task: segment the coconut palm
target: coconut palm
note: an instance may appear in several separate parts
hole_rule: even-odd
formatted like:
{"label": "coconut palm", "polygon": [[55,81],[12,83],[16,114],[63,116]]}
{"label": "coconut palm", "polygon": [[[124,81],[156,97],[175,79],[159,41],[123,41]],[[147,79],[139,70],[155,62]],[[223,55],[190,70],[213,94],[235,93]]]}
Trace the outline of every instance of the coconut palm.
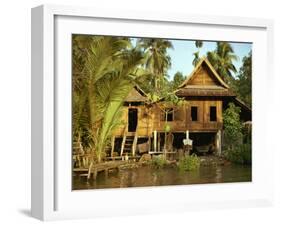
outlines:
{"label": "coconut palm", "polygon": [[234,53],[234,51],[230,43],[226,42],[217,42],[217,46],[215,50],[207,53],[207,57],[215,69],[225,81],[229,83],[232,79],[233,81],[232,73],[236,73],[237,71],[236,67],[234,66],[233,61],[239,60],[238,59],[238,58]]}
{"label": "coconut palm", "polygon": [[195,45],[197,49],[197,51],[193,53],[194,57],[193,61],[192,62],[193,66],[195,67],[198,63],[200,60],[200,47],[201,49],[203,45],[203,41],[197,40],[196,42],[195,40]]}
{"label": "coconut palm", "polygon": [[202,48],[203,44],[203,41],[199,40],[196,40],[195,42],[195,46],[198,48]]}
{"label": "coconut palm", "polygon": [[135,79],[139,76],[138,65],[142,64],[143,54],[138,50],[130,48],[130,41],[118,38],[101,36],[93,39],[87,51],[87,57],[84,63],[84,70],[79,74],[73,76],[74,91],[73,100],[74,111],[73,116],[74,137],[79,132],[87,140],[86,144],[90,147],[92,154],[96,156],[97,161],[100,162],[104,153],[105,148],[112,131],[120,123],[121,108],[124,100],[134,85]]}
{"label": "coconut palm", "polygon": [[194,57],[193,62],[192,60],[192,64],[194,67],[199,63],[200,59],[199,55],[199,51],[197,51],[193,53]]}
{"label": "coconut palm", "polygon": [[144,49],[146,58],[146,62],[145,66],[150,70],[153,75],[152,79],[154,87],[156,91],[159,91],[160,87],[160,82],[163,78],[167,70],[171,65],[171,61],[170,57],[167,53],[167,50],[174,47],[170,41],[164,39],[150,38],[142,38],[138,40],[138,45],[139,47]]}
{"label": "coconut palm", "polygon": [[74,117],[73,124],[75,137],[79,133],[87,133],[92,130],[94,125],[98,118],[95,111],[92,108],[94,100],[94,85],[98,79],[114,70],[114,57],[121,53],[122,49],[126,48],[130,43],[116,38],[109,37],[95,36],[88,37],[82,36],[75,36],[73,43],[73,68],[77,70],[73,70],[73,97]]}
{"label": "coconut palm", "polygon": [[138,65],[142,63],[143,59],[143,56],[141,52],[135,50],[131,50],[126,52],[126,56],[123,55],[121,58],[116,61],[117,63],[115,70],[110,73],[97,81],[95,85],[95,100],[94,107],[95,111],[100,113],[102,117],[101,120],[98,135],[98,142],[96,145],[96,152],[98,161],[100,161],[108,141],[111,135],[111,133],[121,122],[120,120],[122,112],[121,110],[125,99],[135,84],[135,80],[140,76],[142,76],[138,74]]}

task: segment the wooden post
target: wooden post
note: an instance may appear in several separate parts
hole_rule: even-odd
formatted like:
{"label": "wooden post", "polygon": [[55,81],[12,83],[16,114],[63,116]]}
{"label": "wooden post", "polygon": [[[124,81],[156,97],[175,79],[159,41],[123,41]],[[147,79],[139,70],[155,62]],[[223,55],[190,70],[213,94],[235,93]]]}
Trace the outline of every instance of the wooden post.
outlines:
{"label": "wooden post", "polygon": [[121,149],[120,156],[124,155],[123,154],[125,144],[126,140],[126,135],[123,136],[123,137]]}
{"label": "wooden post", "polygon": [[132,152],[132,156],[136,156],[135,155],[137,145],[138,135],[136,131],[135,133],[134,140],[133,141]]}
{"label": "wooden post", "polygon": [[186,140],[189,140],[189,131],[187,129],[186,134]]}
{"label": "wooden post", "polygon": [[161,136],[160,135],[162,134],[158,133],[158,137],[157,144],[158,147],[157,148],[158,150],[156,151],[160,152],[160,144],[161,146],[160,140]]}
{"label": "wooden post", "polygon": [[189,132],[190,131],[186,130],[186,138],[185,151],[185,155],[189,155],[190,153],[191,148],[192,150],[192,140],[189,139]]}
{"label": "wooden post", "polygon": [[153,134],[154,134],[154,152],[157,152],[157,131],[155,130]]}
{"label": "wooden post", "polygon": [[114,150],[115,140],[115,136],[112,136],[111,143],[111,157],[113,157]]}
{"label": "wooden post", "polygon": [[90,179],[91,175],[92,171],[91,173],[92,169],[93,163],[91,163],[88,170],[88,174],[87,179]]}
{"label": "wooden post", "polygon": [[151,150],[151,137],[149,135],[148,142],[148,154]]}
{"label": "wooden post", "polygon": [[[126,140],[126,135],[128,124],[128,122],[127,122],[124,129],[123,133],[123,137],[121,149],[120,155],[122,158],[123,153]],[[122,159],[123,161],[123,158]]]}
{"label": "wooden post", "polygon": [[222,137],[222,131],[220,130],[219,129],[216,135],[216,143],[215,141],[218,156],[220,156],[222,151],[222,141],[221,143]]}

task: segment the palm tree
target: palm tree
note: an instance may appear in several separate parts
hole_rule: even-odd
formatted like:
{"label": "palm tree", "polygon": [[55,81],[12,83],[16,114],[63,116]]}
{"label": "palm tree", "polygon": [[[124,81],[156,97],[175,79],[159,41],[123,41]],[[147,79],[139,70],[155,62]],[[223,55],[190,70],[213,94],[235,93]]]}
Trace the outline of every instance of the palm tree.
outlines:
{"label": "palm tree", "polygon": [[115,37],[96,36],[91,42],[86,50],[86,59],[83,65],[83,69],[80,73],[73,75],[74,92],[73,97],[73,105],[74,109],[73,118],[74,137],[78,134],[88,140],[85,143],[91,150],[93,156],[95,155],[98,162],[102,160],[105,148],[111,135],[112,130],[120,123],[121,108],[124,100],[134,85],[134,81],[138,76],[138,65],[142,64],[144,58],[142,52],[136,49],[132,49],[129,40]]}
{"label": "palm tree", "polygon": [[138,40],[138,44],[139,48],[141,48],[145,50],[146,63],[145,65],[147,69],[149,69],[153,76],[152,80],[154,84],[153,84],[156,91],[159,91],[160,87],[160,82],[163,78],[167,70],[171,65],[171,61],[170,57],[167,53],[167,50],[174,47],[170,41],[164,39],[152,38],[141,38]]}
{"label": "palm tree", "polygon": [[234,53],[234,51],[230,43],[226,42],[217,42],[217,46],[215,50],[207,53],[207,57],[208,59],[215,69],[223,79],[225,81],[229,83],[232,79],[233,81],[232,73],[236,73],[237,71],[236,67],[234,66],[233,61],[239,60],[238,59],[238,58]]}
{"label": "palm tree", "polygon": [[192,60],[192,64],[195,68],[198,63],[199,63],[200,59],[199,55],[199,51],[193,53],[194,57],[193,62]]}
{"label": "palm tree", "polygon": [[203,45],[203,41],[199,40],[197,40],[195,41],[195,45],[197,48],[201,48]]}
{"label": "palm tree", "polygon": [[124,53],[121,58],[117,60],[117,66],[114,71],[105,76],[101,79],[95,84],[95,105],[93,108],[102,115],[102,118],[100,124],[98,136],[98,142],[96,145],[96,151],[99,162],[105,149],[105,148],[113,130],[122,123],[120,120],[122,112],[122,108],[124,100],[132,89],[135,84],[135,80],[142,75],[138,74],[138,65],[142,64],[143,58],[142,53],[134,49],[133,50],[129,50]]}
{"label": "palm tree", "polygon": [[193,53],[194,57],[193,61],[192,63],[194,67],[197,65],[200,60],[200,47],[201,49],[203,45],[203,41],[197,40],[195,42],[195,46],[197,47],[197,51]]}
{"label": "palm tree", "polygon": [[96,120],[98,118],[92,108],[94,101],[94,85],[96,81],[113,70],[114,68],[114,57],[120,53],[122,49],[126,48],[129,44],[128,42],[116,38],[97,36],[75,36],[73,43],[73,68],[77,70],[73,70],[73,79],[74,122],[74,133],[76,134],[83,131],[92,130]]}

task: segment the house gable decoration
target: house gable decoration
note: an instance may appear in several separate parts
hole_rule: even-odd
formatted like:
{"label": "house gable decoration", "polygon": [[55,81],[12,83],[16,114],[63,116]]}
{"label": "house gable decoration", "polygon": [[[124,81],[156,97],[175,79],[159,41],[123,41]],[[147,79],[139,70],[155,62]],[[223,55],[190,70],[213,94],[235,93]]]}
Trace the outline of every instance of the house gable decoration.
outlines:
{"label": "house gable decoration", "polygon": [[134,86],[133,88],[125,99],[124,101],[127,102],[144,102],[148,100],[146,93],[139,87],[138,86]]}
{"label": "house gable decoration", "polygon": [[216,71],[206,57],[203,57],[199,62],[192,72],[187,78],[179,87],[180,88],[186,88],[192,86],[204,86],[213,87],[215,86],[224,88],[228,89],[229,87],[223,80]]}

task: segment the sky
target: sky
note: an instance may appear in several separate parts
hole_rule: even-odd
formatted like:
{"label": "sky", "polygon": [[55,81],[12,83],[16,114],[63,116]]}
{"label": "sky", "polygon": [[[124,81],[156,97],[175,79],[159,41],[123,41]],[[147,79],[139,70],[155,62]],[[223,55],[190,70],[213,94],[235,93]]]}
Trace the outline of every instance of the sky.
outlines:
{"label": "sky", "polygon": [[[189,75],[192,71],[194,67],[192,64],[194,57],[193,53],[198,51],[195,45],[195,40],[170,40],[174,48],[172,49],[168,49],[168,53],[171,58],[171,68],[168,70],[169,80],[173,79],[174,74],[178,71],[183,73],[184,77],[185,76]],[[248,55],[252,48],[252,43],[240,43],[230,42],[230,43],[234,50],[234,53],[238,56],[238,60],[233,62],[238,72],[242,64],[243,57]],[[213,51],[216,47],[216,41],[203,41],[203,45],[200,51],[200,57],[206,56],[208,51]],[[132,42],[134,45],[137,39],[133,39]],[[234,78],[237,75],[233,74]]]}

